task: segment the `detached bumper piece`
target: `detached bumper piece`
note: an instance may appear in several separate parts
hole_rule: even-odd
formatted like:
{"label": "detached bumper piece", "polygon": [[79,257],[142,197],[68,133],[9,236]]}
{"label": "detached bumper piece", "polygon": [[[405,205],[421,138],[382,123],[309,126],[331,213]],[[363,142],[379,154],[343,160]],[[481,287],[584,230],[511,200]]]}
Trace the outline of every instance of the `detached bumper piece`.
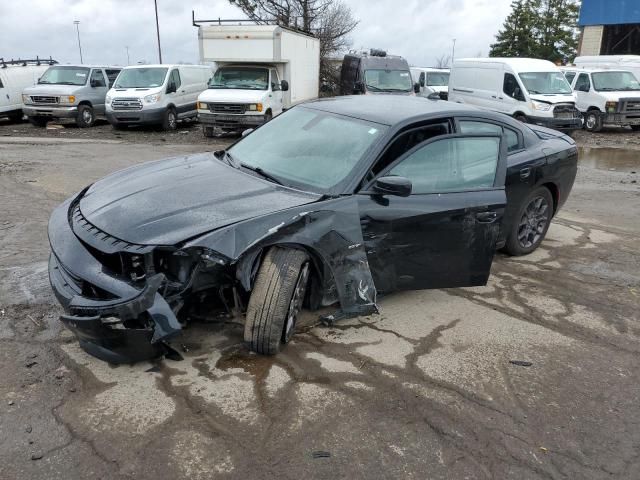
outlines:
{"label": "detached bumper piece", "polygon": [[53,291],[65,310],[65,314],[60,317],[63,324],[75,334],[84,350],[96,357],[113,364],[131,363],[170,354],[174,357],[177,353],[164,342],[182,330],[181,326],[170,306],[158,292],[165,279],[164,274],[156,274],[147,279],[143,286],[136,288],[130,283],[117,276],[106,273],[100,263],[74,234],[68,221],[67,214],[70,202],[66,202],[52,214],[49,226],[49,236],[53,252],[49,261],[49,277]]}

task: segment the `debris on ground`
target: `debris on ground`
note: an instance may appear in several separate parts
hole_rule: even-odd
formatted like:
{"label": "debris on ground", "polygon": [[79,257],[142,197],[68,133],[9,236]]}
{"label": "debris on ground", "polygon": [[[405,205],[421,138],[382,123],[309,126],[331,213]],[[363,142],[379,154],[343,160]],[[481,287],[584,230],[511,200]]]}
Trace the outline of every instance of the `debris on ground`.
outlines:
{"label": "debris on ground", "polygon": [[510,360],[509,363],[514,365],[526,367],[529,367],[533,365],[532,362],[527,361],[515,360]]}
{"label": "debris on ground", "polygon": [[315,451],[313,452],[312,453],[312,458],[316,459],[321,458],[327,458],[331,457],[331,453],[326,451]]}

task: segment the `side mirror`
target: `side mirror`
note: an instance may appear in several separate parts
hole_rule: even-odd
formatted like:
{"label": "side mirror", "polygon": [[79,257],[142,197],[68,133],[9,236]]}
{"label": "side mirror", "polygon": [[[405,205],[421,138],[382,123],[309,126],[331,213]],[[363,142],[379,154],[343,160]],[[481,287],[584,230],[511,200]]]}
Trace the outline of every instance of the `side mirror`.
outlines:
{"label": "side mirror", "polygon": [[284,91],[288,91],[289,89],[289,84],[287,80],[282,80],[280,84],[281,86],[281,90]]}
{"label": "side mirror", "polygon": [[420,93],[421,86],[420,83],[416,82],[413,89],[416,94]]}
{"label": "side mirror", "polygon": [[582,92],[588,93],[590,90],[589,86],[585,84],[584,84],[580,86],[578,90]]}
{"label": "side mirror", "polygon": [[241,132],[241,136],[244,137],[248,135],[254,131],[253,127],[248,129],[246,129]]}
{"label": "side mirror", "polygon": [[523,93],[519,87],[516,87],[514,91],[514,98],[519,101],[526,101],[526,100]]}
{"label": "side mirror", "polygon": [[177,90],[176,84],[172,82],[167,87],[166,93],[168,94],[171,93],[175,93]]}
{"label": "side mirror", "polygon": [[420,86],[421,87],[425,87],[425,79],[423,78],[422,79],[421,78],[419,82]]}
{"label": "side mirror", "polygon": [[364,83],[360,81],[356,81],[354,85],[353,92],[355,94],[364,94],[365,92],[365,87]]}
{"label": "side mirror", "polygon": [[395,196],[406,197],[410,195],[412,191],[412,184],[410,180],[404,177],[396,176],[385,176],[377,179],[373,185],[372,189],[374,194],[383,195],[391,195]]}
{"label": "side mirror", "polygon": [[432,92],[426,97],[430,100],[441,100],[441,98],[440,93],[436,92]]}

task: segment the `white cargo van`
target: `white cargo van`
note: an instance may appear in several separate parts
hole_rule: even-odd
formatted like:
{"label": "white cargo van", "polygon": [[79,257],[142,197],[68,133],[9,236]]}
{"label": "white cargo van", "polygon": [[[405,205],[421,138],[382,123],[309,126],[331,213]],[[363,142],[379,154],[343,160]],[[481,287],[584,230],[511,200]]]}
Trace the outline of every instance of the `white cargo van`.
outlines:
{"label": "white cargo van", "polygon": [[200,62],[216,62],[217,69],[207,89],[198,97],[198,117],[203,126],[204,136],[212,136],[216,133],[237,132],[261,125],[291,106],[319,97],[319,39],[277,25],[233,24],[220,20],[215,24],[201,25],[194,21],[194,25],[198,27]]}
{"label": "white cargo van", "polygon": [[448,100],[448,89],[450,70],[425,67],[411,67],[410,69],[414,81],[419,83],[420,87],[420,96],[427,97],[436,92],[442,100]]}
{"label": "white cargo van", "polygon": [[120,73],[106,96],[106,117],[115,129],[132,125],[159,125],[166,130],[176,130],[178,120],[197,118],[196,102],[199,94],[206,89],[213,72],[211,67],[202,65],[160,64],[158,65],[140,65],[125,67]]}
{"label": "white cargo van", "polygon": [[584,69],[576,70],[572,85],[577,98],[577,107],[583,113],[585,129],[594,132],[600,131],[604,125],[630,126],[634,130],[640,130],[640,83],[634,74],[629,71],[610,69]]}
{"label": "white cargo van", "polygon": [[577,67],[599,69],[612,69],[632,72],[636,78],[640,80],[640,55],[602,55],[600,56],[581,56],[576,58],[574,62]]}
{"label": "white cargo van", "polygon": [[563,73],[552,63],[544,60],[521,58],[475,58],[455,60],[451,71],[449,85],[449,100],[504,113],[522,121],[566,131],[582,128],[582,117],[575,105],[575,96]]}
{"label": "white cargo van", "polygon": [[13,121],[20,121],[23,117],[23,99],[22,94],[24,89],[35,85],[42,74],[52,65],[58,63],[53,60],[42,60],[38,59],[32,60],[14,60],[6,61],[0,57],[0,117],[6,116]]}

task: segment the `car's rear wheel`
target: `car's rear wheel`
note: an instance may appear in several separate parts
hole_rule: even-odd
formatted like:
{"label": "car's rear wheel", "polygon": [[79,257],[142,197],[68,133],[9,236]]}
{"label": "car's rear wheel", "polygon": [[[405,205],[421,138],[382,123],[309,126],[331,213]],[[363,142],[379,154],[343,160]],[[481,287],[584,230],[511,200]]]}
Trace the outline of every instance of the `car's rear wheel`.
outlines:
{"label": "car's rear wheel", "polygon": [[588,131],[593,132],[597,132],[601,131],[603,125],[601,112],[597,110],[589,110],[584,116],[584,128]]}
{"label": "car's rear wheel", "polygon": [[27,118],[31,124],[38,127],[46,127],[48,120],[46,117],[32,116],[31,116]]}
{"label": "car's rear wheel", "polygon": [[175,130],[177,129],[177,122],[178,122],[176,110],[172,108],[168,108],[165,113],[162,125],[162,129],[166,131]]}
{"label": "car's rear wheel", "polygon": [[8,116],[8,117],[10,121],[15,123],[20,122],[22,122],[23,116],[24,116],[22,111],[20,110],[15,112],[11,112]]}
{"label": "car's rear wheel", "polygon": [[305,298],[307,286],[309,282],[310,266],[309,257],[304,251],[290,248],[272,247],[267,253],[260,267],[250,299],[247,310],[244,334],[244,339],[252,350],[261,354],[272,355],[278,353],[284,344],[288,343],[293,335],[299,314]]}
{"label": "car's rear wheel", "polygon": [[76,121],[77,125],[81,128],[87,128],[92,126],[95,122],[95,115],[92,107],[88,105],[79,105],[78,109]]}
{"label": "car's rear wheel", "polygon": [[553,213],[553,199],[550,191],[545,187],[539,187],[530,194],[522,204],[520,209],[509,232],[505,246],[505,251],[511,255],[518,256],[525,255],[530,253],[537,249],[545,237],[549,227]]}

